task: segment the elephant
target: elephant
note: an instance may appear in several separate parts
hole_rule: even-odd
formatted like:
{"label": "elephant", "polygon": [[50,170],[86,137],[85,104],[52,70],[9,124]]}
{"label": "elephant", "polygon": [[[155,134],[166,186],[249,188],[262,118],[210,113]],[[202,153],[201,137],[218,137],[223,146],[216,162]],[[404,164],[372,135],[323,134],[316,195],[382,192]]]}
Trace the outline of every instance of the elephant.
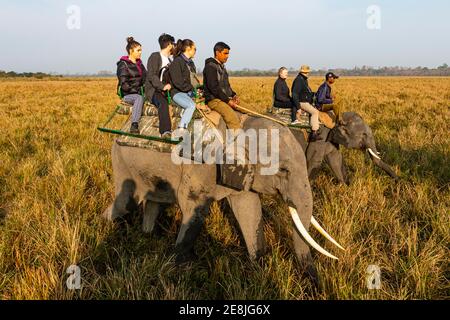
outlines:
{"label": "elephant", "polygon": [[260,195],[280,195],[287,207],[293,221],[292,238],[297,259],[304,271],[318,284],[317,273],[308,244],[321,253],[333,259],[339,259],[321,247],[308,233],[310,225],[341,250],[346,250],[324,230],[313,216],[313,200],[310,182],[310,178],[325,158],[340,182],[349,183],[342,156],[337,146],[367,150],[375,164],[395,178],[395,172],[379,158],[371,130],[357,113],[343,113],[340,123],[332,130],[321,128],[322,140],[308,144],[302,133],[264,118],[249,116],[243,123],[243,129],[256,129],[279,130],[279,170],[273,175],[263,175],[258,173],[264,164],[256,163],[250,173],[250,183],[247,189],[238,190],[218,184],[216,164],[176,164],[172,161],[171,154],[148,149],[134,148],[113,143],[112,152],[112,161],[116,195],[112,204],[105,210],[104,215],[107,219],[113,220],[129,213],[136,209],[140,202],[143,206],[143,232],[152,232],[162,204],[177,204],[182,212],[182,222],[175,245],[176,264],[181,264],[195,258],[194,246],[212,202],[227,199],[240,228],[251,260],[258,260],[266,251]]}
{"label": "elephant", "polygon": [[112,153],[113,176],[115,187],[115,198],[112,203],[104,212],[104,217],[110,220],[122,217],[136,209],[139,203],[143,205],[143,228],[145,232],[152,232],[159,213],[159,205],[164,204],[178,204],[182,214],[182,222],[175,245],[175,262],[180,265],[195,258],[194,243],[201,230],[205,218],[212,202],[227,199],[242,232],[249,256],[253,260],[258,260],[266,251],[260,195],[279,195],[287,206],[294,223],[292,227],[292,238],[297,259],[301,267],[312,279],[317,280],[317,273],[308,244],[323,254],[333,259],[338,259],[319,245],[308,233],[310,225],[317,229],[321,234],[339,248],[344,250],[319,224],[313,217],[313,198],[308,175],[305,155],[290,129],[273,121],[248,115],[242,125],[244,129],[266,129],[269,133],[276,129],[279,134],[278,170],[274,175],[261,175],[264,164],[258,162],[251,167],[249,188],[238,190],[221,185],[217,183],[218,170],[215,164],[176,164],[172,161],[171,154],[149,149],[136,148],[113,143]]}
{"label": "elephant", "polygon": [[398,176],[392,168],[382,160],[376,146],[374,137],[371,129],[364,121],[360,115],[354,112],[344,112],[341,116],[339,121],[333,129],[329,129],[323,126],[321,127],[320,132],[321,140],[309,143],[309,145],[303,134],[297,130],[292,130],[296,138],[306,155],[307,162],[308,174],[310,181],[314,180],[324,160],[325,160],[330,167],[338,181],[341,183],[349,185],[350,181],[343,157],[339,150],[339,146],[341,145],[349,149],[358,149],[363,151],[367,151],[371,159],[375,165],[383,170],[393,179],[397,180]]}

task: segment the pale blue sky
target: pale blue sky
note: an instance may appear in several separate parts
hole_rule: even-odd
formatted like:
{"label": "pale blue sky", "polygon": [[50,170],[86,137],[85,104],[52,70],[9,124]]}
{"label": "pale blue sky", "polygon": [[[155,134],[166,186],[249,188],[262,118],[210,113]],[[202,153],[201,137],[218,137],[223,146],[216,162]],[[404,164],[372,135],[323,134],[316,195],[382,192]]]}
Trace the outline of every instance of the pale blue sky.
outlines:
{"label": "pale blue sky", "polygon": [[[309,0],[226,0],[218,2],[203,0],[182,1],[106,0],[0,0],[0,70],[69,73],[95,73],[100,70],[115,71],[115,63],[121,55],[125,54],[125,37],[132,35],[143,44],[145,62],[151,52],[158,50],[157,37],[164,32],[169,33],[178,38],[190,38],[197,42],[198,52],[195,62],[199,68],[203,68],[205,58],[211,56],[213,45],[218,41],[226,41],[232,48],[231,57],[227,66],[231,70],[246,68],[270,69],[284,66],[297,68],[300,64],[310,64],[314,69],[362,66],[419,66],[435,67],[445,62],[450,64],[450,0],[420,0],[357,0]],[[65,26],[69,16],[66,12],[68,5],[78,5],[81,9],[81,30],[70,30]],[[368,17],[366,10],[371,5],[378,5],[381,10],[381,30],[369,30],[366,25]]]}

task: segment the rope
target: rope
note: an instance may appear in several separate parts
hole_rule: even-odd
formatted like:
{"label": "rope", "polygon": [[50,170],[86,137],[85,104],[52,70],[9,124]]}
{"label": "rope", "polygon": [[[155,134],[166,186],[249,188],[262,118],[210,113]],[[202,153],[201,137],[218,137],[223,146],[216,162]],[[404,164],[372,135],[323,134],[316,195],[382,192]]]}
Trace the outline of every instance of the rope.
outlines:
{"label": "rope", "polygon": [[246,113],[248,113],[264,118],[280,124],[284,126],[288,126],[288,123],[285,122],[271,117],[267,116],[255,111],[249,109],[238,105],[236,105],[236,109],[244,111]]}
{"label": "rope", "polygon": [[292,125],[285,122],[269,116],[264,115],[256,111],[237,105],[237,109],[239,110],[239,109],[247,113],[253,114],[253,115],[261,117],[272,121],[280,124],[287,127],[295,129],[309,129],[312,127],[308,125]]}

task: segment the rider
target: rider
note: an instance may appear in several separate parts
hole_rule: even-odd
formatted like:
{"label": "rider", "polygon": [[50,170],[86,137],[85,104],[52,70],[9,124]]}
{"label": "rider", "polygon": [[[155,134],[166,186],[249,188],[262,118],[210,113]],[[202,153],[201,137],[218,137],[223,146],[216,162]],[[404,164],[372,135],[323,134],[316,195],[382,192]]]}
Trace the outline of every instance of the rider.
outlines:
{"label": "rider", "polygon": [[211,109],[217,111],[223,118],[228,128],[235,130],[240,129],[241,127],[239,118],[234,111],[240,103],[239,97],[237,95],[232,89],[229,80],[228,74],[224,64],[228,61],[230,51],[230,47],[223,42],[218,42],[214,47],[214,58],[208,58],[205,62],[205,67],[203,71],[204,87],[204,94],[206,102]]}
{"label": "rider", "polygon": [[316,106],[318,110],[325,112],[333,110],[338,120],[341,112],[340,104],[336,100],[331,87],[334,83],[339,77],[332,72],[328,72],[325,77],[325,81],[319,88],[316,95],[317,97]]}
{"label": "rider", "polygon": [[117,75],[119,82],[119,86],[123,96],[123,101],[127,103],[133,104],[132,118],[130,132],[135,134],[139,134],[139,121],[141,116],[144,103],[144,98],[141,94],[146,76],[146,70],[141,60],[142,51],[142,47],[139,42],[135,41],[133,37],[128,37],[126,49],[128,56],[123,56],[117,64]]}
{"label": "rider", "polygon": [[167,91],[171,89],[171,85],[165,81],[166,77],[164,75],[173,59],[172,53],[175,47],[175,41],[174,37],[168,34],[162,34],[158,40],[161,50],[157,52],[152,53],[147,63],[148,75],[145,84],[146,98],[158,107],[159,125],[159,132],[163,138],[171,138],[171,121],[169,113],[169,105],[165,95]]}
{"label": "rider", "polygon": [[175,58],[168,68],[171,84],[171,92],[174,102],[185,110],[184,111],[180,122],[178,128],[186,130],[187,129],[196,108],[196,103],[192,100],[194,96],[194,87],[191,80],[192,76],[196,74],[196,68],[192,59],[194,58],[196,51],[196,45],[191,39],[184,39],[177,42],[174,54]]}
{"label": "rider", "polygon": [[291,115],[292,124],[298,124],[297,115],[297,110],[290,94],[290,90],[286,82],[288,75],[288,69],[285,67],[281,67],[278,72],[278,78],[275,83],[273,92],[274,100],[274,107],[279,108],[289,108],[292,110]]}
{"label": "rider", "polygon": [[310,123],[311,121],[312,132],[310,136],[310,141],[313,142],[321,139],[318,133],[319,127],[319,112],[316,108],[312,106],[313,100],[313,93],[310,88],[308,84],[308,76],[310,72],[310,67],[306,65],[302,65],[299,73],[294,82],[292,88],[292,93],[295,106],[300,108],[305,111],[311,115]]}

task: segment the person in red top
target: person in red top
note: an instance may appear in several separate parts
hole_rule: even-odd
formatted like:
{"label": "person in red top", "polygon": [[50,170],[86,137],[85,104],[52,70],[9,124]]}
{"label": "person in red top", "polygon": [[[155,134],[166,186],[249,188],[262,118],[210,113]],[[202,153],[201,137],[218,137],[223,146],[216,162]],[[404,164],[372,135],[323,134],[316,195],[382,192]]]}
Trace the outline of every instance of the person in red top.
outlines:
{"label": "person in red top", "polygon": [[133,37],[129,37],[127,40],[127,44],[126,49],[129,56],[123,56],[117,63],[117,75],[121,92],[123,96],[123,101],[133,105],[130,133],[139,134],[139,121],[141,116],[144,103],[144,98],[142,92],[146,77],[146,70],[141,60],[142,51],[142,47],[139,42],[135,41]]}

